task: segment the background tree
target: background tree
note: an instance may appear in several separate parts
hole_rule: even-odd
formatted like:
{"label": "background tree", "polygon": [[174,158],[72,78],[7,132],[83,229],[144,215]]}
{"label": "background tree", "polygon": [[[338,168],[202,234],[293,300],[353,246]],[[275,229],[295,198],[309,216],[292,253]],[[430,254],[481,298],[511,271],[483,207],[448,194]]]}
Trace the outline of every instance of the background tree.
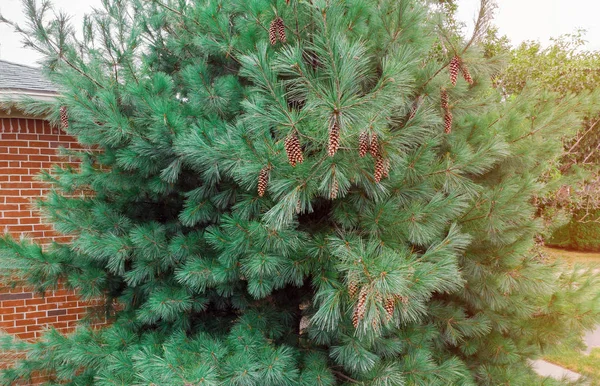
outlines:
{"label": "background tree", "polygon": [[[550,189],[539,197],[539,213],[546,221],[547,229],[546,236],[550,244],[586,249],[600,249],[600,227],[596,224],[599,218],[600,198],[598,161],[600,160],[600,146],[598,104],[595,103],[580,129],[574,136],[566,134],[563,139],[566,152],[544,176]],[[543,47],[539,42],[529,41],[512,48],[505,37],[499,37],[496,30],[491,30],[484,43],[487,55],[503,55],[509,58],[509,64],[496,78],[497,85],[502,88],[507,96],[521,93],[526,86],[538,87],[555,92],[562,96],[573,94],[584,95],[594,91],[600,79],[600,52],[585,50],[585,30],[555,38],[548,47]],[[558,228],[553,237],[548,237]]]}
{"label": "background tree", "polygon": [[30,355],[15,368],[4,372],[5,382],[28,378],[35,371],[46,371],[55,384],[86,385],[403,385],[538,384],[527,362],[552,344],[577,337],[598,319],[597,279],[592,273],[565,274],[532,251],[533,236],[540,228],[531,199],[543,186],[539,179],[561,154],[564,131],[578,128],[588,101],[532,89],[506,101],[488,80],[498,64],[481,57],[479,41],[485,34],[493,4],[484,0],[474,36],[468,40],[447,34],[443,18],[431,4],[413,0],[275,1],[103,0],[104,9],[85,19],[82,40],[77,40],[64,15],[52,18],[48,2],[24,1],[31,23],[21,29],[29,45],[45,53],[47,74],[65,89],[56,104],[28,104],[35,111],[46,111],[91,150],[74,153],[82,159],[81,169],[56,169],[46,177],[56,188],[41,205],[60,231],[75,236],[72,244],[54,244],[47,250],[23,240],[2,239],[2,267],[8,278],[21,277],[42,291],[62,281],[86,297],[103,297],[115,323],[99,331],[83,327],[67,338],[51,331],[38,343],[5,342],[8,349],[26,349]]}

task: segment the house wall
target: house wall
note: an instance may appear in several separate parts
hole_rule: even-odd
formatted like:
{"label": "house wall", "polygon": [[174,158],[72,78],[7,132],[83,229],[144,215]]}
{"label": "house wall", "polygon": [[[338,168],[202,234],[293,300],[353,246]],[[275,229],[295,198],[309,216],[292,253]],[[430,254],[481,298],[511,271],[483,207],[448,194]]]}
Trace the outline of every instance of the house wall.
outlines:
{"label": "house wall", "polygon": [[[71,238],[56,233],[35,208],[34,200],[44,196],[50,187],[36,178],[43,169],[51,169],[52,165],[76,164],[77,163],[56,153],[59,148],[80,148],[75,139],[56,128],[51,127],[47,121],[39,119],[7,117],[0,117],[0,230],[16,238],[27,237],[45,246],[53,241],[62,242],[69,242]],[[43,296],[35,293],[28,287],[4,288],[0,287],[0,329],[19,338],[31,340],[40,337],[45,329],[52,327],[62,332],[67,332],[73,329],[77,321],[84,317],[88,308],[92,304],[80,300],[74,292],[61,288],[47,293]],[[11,364],[11,358],[0,356],[0,368]]]}

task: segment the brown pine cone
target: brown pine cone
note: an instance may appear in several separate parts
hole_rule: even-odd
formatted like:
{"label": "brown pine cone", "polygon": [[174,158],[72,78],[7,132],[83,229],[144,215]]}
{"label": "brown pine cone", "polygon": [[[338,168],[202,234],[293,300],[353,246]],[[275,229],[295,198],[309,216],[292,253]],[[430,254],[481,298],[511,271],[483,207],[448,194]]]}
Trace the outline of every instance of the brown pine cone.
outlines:
{"label": "brown pine cone", "polygon": [[294,131],[286,138],[285,143],[285,148],[286,152],[289,162],[292,166],[296,166],[297,163],[303,163],[303,158],[302,149],[296,132]]}
{"label": "brown pine cone", "polygon": [[63,130],[67,130],[69,128],[69,124],[68,111],[66,106],[61,106],[60,111],[60,115],[61,125]]}
{"label": "brown pine cone", "polygon": [[463,77],[468,84],[472,85],[474,82],[472,77],[466,65],[463,63],[460,68],[463,75]]}
{"label": "brown pine cone", "polygon": [[259,197],[263,197],[265,193],[268,186],[269,175],[270,167],[266,166],[260,171],[260,172],[258,180],[258,193]]}
{"label": "brown pine cone", "polygon": [[340,142],[340,133],[339,116],[335,113],[330,120],[329,127],[329,135],[328,154],[330,157],[334,156],[339,148]]}
{"label": "brown pine cone", "polygon": [[350,280],[348,284],[348,293],[351,298],[355,297],[358,292],[359,287],[358,286],[358,282],[354,280]]}
{"label": "brown pine cone", "polygon": [[271,23],[268,31],[269,39],[271,45],[275,45],[277,43],[278,37],[278,26],[280,18],[276,17]]}
{"label": "brown pine cone", "polygon": [[450,79],[451,83],[455,86],[457,82],[457,79],[458,75],[461,65],[461,61],[459,57],[458,56],[454,56],[451,61],[449,65]]}
{"label": "brown pine cone", "polygon": [[278,17],[276,20],[276,30],[278,39],[283,43],[286,43],[287,39],[285,29],[285,25],[282,18]]}
{"label": "brown pine cone", "polygon": [[360,157],[364,157],[367,153],[369,151],[370,143],[369,138],[369,134],[365,131],[366,132],[361,132],[359,136],[359,155]]}
{"label": "brown pine cone", "polygon": [[374,177],[375,181],[378,183],[380,182],[384,174],[385,170],[385,162],[383,157],[380,153],[380,155],[378,155],[375,162]]}
{"label": "brown pine cone", "polygon": [[372,157],[377,158],[379,154],[379,143],[377,134],[373,134],[371,138],[369,151],[372,156]]}
{"label": "brown pine cone", "polygon": [[450,134],[452,130],[453,116],[450,110],[446,110],[444,118],[445,132],[445,133]]}
{"label": "brown pine cone", "polygon": [[366,286],[361,289],[358,297],[358,301],[355,307],[352,320],[354,328],[358,327],[359,323],[364,317],[366,309],[367,291],[368,291]]}
{"label": "brown pine cone", "polygon": [[448,110],[449,108],[449,99],[447,91],[444,87],[443,89],[442,87],[440,95],[441,99],[441,106],[443,110]]}
{"label": "brown pine cone", "polygon": [[387,314],[387,319],[390,320],[393,318],[395,309],[395,301],[394,297],[390,297],[386,299],[384,306],[385,309]]}

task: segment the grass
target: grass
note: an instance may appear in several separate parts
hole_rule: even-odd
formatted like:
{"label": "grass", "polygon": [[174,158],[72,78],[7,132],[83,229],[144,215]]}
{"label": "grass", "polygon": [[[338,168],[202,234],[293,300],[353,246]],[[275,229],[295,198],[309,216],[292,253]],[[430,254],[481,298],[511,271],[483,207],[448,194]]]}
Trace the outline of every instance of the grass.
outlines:
{"label": "grass", "polygon": [[557,348],[554,352],[544,358],[547,361],[581,374],[587,377],[591,385],[600,385],[600,348],[594,348],[588,356],[585,353],[573,350],[565,350]]}
{"label": "grass", "polygon": [[579,263],[600,264],[600,253],[596,252],[583,252],[552,248],[546,247],[542,247],[543,251],[548,254],[551,258],[563,260],[571,264]]}
{"label": "grass", "polygon": [[[569,349],[562,347],[557,347],[548,355],[544,359],[547,361],[583,375],[589,380],[589,385],[596,386],[600,386],[600,348],[594,348],[589,355],[575,349]],[[588,265],[594,267],[600,267],[600,253],[571,251],[544,247],[544,252],[554,259],[559,259],[564,261],[571,265]]]}

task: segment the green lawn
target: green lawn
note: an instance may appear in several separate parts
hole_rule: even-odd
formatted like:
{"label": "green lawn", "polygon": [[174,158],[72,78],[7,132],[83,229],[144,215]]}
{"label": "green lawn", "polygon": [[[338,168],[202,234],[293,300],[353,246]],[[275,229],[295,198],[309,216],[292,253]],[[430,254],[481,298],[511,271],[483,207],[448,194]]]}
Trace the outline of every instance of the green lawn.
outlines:
{"label": "green lawn", "polygon": [[593,349],[591,353],[587,355],[581,352],[570,350],[563,350],[556,348],[554,353],[543,358],[547,361],[584,375],[589,379],[591,385],[600,385],[600,348]]}
{"label": "green lawn", "polygon": [[[593,349],[589,355],[574,349],[567,349],[563,347],[556,347],[552,353],[543,358],[547,361],[584,375],[589,379],[591,385],[600,386],[600,348]],[[590,253],[564,250],[544,247],[543,249],[551,258],[565,260],[569,265],[576,264],[582,264],[596,267],[600,267],[600,253]]]}

